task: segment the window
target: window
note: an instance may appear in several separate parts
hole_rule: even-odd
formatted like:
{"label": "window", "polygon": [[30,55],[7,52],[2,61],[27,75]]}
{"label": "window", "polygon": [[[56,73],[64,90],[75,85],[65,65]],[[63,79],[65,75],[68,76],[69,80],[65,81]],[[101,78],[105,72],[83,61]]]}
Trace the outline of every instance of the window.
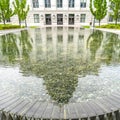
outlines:
{"label": "window", "polygon": [[33,8],[39,8],[39,4],[38,0],[33,0]]}
{"label": "window", "polygon": [[80,3],[80,7],[82,8],[86,8],[86,0],[81,0]]}
{"label": "window", "polygon": [[49,0],[45,0],[45,8],[50,8],[51,6],[51,1]]}
{"label": "window", "polygon": [[86,14],[81,14],[80,22],[84,23],[85,22]]}
{"label": "window", "polygon": [[51,25],[51,14],[45,14],[46,24],[47,25]]}
{"label": "window", "polygon": [[34,23],[39,23],[39,14],[34,14]]}
{"label": "window", "polygon": [[69,14],[69,24],[72,24],[70,25],[74,24],[74,14]]}
{"label": "window", "polygon": [[74,7],[74,0],[69,0],[69,7],[72,8]]}
{"label": "window", "polygon": [[62,0],[57,0],[57,8],[62,8]]}

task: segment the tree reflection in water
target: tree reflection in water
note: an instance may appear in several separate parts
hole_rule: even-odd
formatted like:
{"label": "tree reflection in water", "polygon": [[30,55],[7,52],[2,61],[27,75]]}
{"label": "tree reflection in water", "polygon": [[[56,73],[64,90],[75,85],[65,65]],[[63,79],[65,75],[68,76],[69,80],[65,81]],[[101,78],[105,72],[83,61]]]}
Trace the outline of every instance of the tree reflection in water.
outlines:
{"label": "tree reflection in water", "polygon": [[1,50],[2,52],[3,57],[7,57],[5,59],[9,60],[8,61],[8,63],[13,63],[11,64],[18,63],[16,62],[22,58],[23,59],[30,59],[30,53],[32,50],[32,40],[29,35],[28,32],[29,31],[24,30],[26,31],[22,31],[21,30],[20,35],[18,35],[11,33],[4,35],[0,37],[2,46]]}
{"label": "tree reflection in water", "polygon": [[19,38],[20,42],[20,44],[22,51],[22,58],[26,60],[29,60],[30,58],[30,54],[32,50],[32,41],[33,43],[32,37],[31,39],[27,30],[23,30],[25,31],[21,31],[20,34]]}
{"label": "tree reflection in water", "polygon": [[14,34],[11,33],[6,35],[1,36],[2,51],[2,55],[5,56],[6,56],[6,57],[10,63],[14,63],[15,62],[15,58],[18,58],[20,54],[17,43],[16,42],[17,36]]}
{"label": "tree reflection in water", "polygon": [[[49,95],[53,101],[57,101],[55,102],[64,104],[69,102],[70,98],[72,98],[73,94],[76,89],[78,82],[78,76],[83,77],[91,74],[98,75],[98,71],[100,67],[101,63],[99,63],[102,62],[109,64],[113,59],[114,55],[117,55],[117,60],[120,59],[120,39],[118,39],[118,35],[112,34],[104,34],[100,31],[95,31],[91,34],[90,35],[87,40],[87,48],[89,48],[90,52],[90,59],[85,60],[85,59],[80,57],[76,58],[75,59],[71,53],[70,53],[65,56],[61,56],[64,54],[58,54],[61,55],[56,58],[57,59],[51,58],[50,52],[48,55],[45,59],[41,58],[35,61],[32,61],[32,57],[30,57],[30,53],[32,52],[32,40],[29,35],[27,31],[21,31],[18,37],[14,34],[11,34],[5,35],[1,37],[2,45],[2,55],[8,58],[8,63],[13,63],[17,60],[15,59],[20,59],[20,68],[23,74],[26,75],[34,75],[38,77],[43,77],[45,85]],[[101,56],[100,57],[101,61],[100,62],[96,62],[95,62],[97,50],[101,48],[102,48]],[[40,50],[39,54],[40,54],[44,51],[41,52]],[[59,38],[63,39],[63,36]],[[104,39],[105,36],[105,41]],[[105,58],[104,60],[102,59]]]}
{"label": "tree reflection in water", "polygon": [[106,40],[103,45],[103,51],[101,56],[102,56],[103,59],[104,57],[103,61],[107,64],[111,64],[109,63],[113,62],[115,63],[120,62],[120,39],[118,35],[116,34],[110,33],[112,34],[106,33]]}
{"label": "tree reflection in water", "polygon": [[90,51],[91,55],[90,57],[92,58],[90,59],[94,61],[95,59],[97,50],[99,49],[103,40],[103,33],[104,32],[100,31],[96,30],[98,31],[93,31],[92,35],[91,33],[87,40],[87,48],[89,46]]}

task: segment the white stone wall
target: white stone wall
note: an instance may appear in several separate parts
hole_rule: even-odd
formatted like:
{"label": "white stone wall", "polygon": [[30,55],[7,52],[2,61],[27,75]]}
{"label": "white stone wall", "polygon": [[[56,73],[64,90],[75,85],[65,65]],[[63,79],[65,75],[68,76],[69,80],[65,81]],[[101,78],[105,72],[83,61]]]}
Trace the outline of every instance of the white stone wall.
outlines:
{"label": "white stone wall", "polygon": [[[69,8],[68,5],[68,0],[63,0],[63,7],[61,8],[57,8],[56,4],[57,6],[56,0],[51,0],[51,8],[45,8],[45,5],[44,0],[39,0],[39,8],[33,8],[32,0],[27,0],[27,4],[29,4],[30,8],[30,9],[29,13],[27,17],[27,21],[28,25],[33,26],[41,26],[46,25],[45,13],[46,14],[51,14],[51,21],[52,21],[51,25],[57,25],[57,14],[63,14],[63,25],[69,25],[68,21],[69,14],[74,14],[74,25],[78,26],[79,24],[79,26],[84,25],[89,25],[91,21],[92,23],[93,21],[93,17],[89,9],[89,6],[90,0],[87,0],[86,8],[80,8],[80,0],[75,0],[75,4],[74,8]],[[14,24],[18,24],[18,20],[17,16],[13,16],[11,19],[12,23]],[[34,14],[39,14],[39,23],[34,23]],[[81,14],[86,14],[85,22],[83,23],[80,22],[80,18]],[[109,14],[107,14],[107,16],[100,22],[103,24],[107,23],[108,22],[108,18]],[[96,24],[98,24],[97,22]]]}

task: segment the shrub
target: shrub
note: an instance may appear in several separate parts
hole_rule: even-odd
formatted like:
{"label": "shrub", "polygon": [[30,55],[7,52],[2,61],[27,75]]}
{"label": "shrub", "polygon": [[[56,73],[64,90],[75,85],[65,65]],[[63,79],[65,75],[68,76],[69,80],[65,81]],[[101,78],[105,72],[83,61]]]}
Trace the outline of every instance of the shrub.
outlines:
{"label": "shrub", "polygon": [[[0,25],[0,30],[4,30],[4,29],[17,29],[17,28],[21,28],[19,25],[11,25],[11,24],[6,24],[6,25],[4,25],[2,24]],[[22,28],[23,28],[23,27]]]}
{"label": "shrub", "polygon": [[102,25],[99,27],[100,26],[96,26],[96,28],[102,28],[115,29],[120,29],[120,24],[114,25],[116,24],[109,24],[105,25]]}
{"label": "shrub", "polygon": [[83,26],[83,28],[90,28],[90,26]]}

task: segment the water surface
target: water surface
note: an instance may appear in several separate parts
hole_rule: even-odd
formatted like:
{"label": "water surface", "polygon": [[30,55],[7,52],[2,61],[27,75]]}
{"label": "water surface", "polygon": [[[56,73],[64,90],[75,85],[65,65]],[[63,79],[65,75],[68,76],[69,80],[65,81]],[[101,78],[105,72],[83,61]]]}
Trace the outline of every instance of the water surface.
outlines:
{"label": "water surface", "polygon": [[62,103],[77,102],[84,101],[101,97],[109,95],[120,90],[120,36],[116,34],[106,32],[98,31],[86,30],[78,28],[60,27],[45,28],[31,29],[16,33],[12,33],[0,36],[0,89],[3,89],[16,96],[19,96],[30,101],[38,100],[43,101]]}

